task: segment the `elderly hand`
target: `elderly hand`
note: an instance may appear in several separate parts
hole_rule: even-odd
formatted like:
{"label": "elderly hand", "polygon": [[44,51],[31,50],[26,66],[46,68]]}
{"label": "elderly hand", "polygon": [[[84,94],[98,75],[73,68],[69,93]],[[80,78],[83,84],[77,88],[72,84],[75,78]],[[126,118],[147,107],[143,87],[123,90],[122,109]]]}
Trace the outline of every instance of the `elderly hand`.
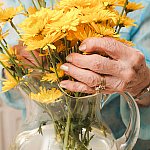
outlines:
{"label": "elderly hand", "polygon": [[[146,64],[144,56],[140,51],[134,48],[128,46],[112,38],[106,37],[102,38],[91,38],[84,40],[79,48],[82,51],[86,52],[95,53],[90,55],[84,55],[76,53],[73,53],[67,56],[66,60],[69,62],[64,64],[60,68],[65,71],[65,73],[71,76],[77,80],[76,82],[67,80],[60,82],[60,86],[67,89],[71,91],[89,93],[95,93],[95,87],[99,86],[104,75],[106,82],[106,88],[103,93],[124,92],[124,91],[129,92],[134,96],[135,96],[141,92],[143,88],[144,88],[150,84],[150,71]],[[104,57],[99,54],[105,53],[110,57]]]}
{"label": "elderly hand", "polygon": [[[21,60],[21,62],[25,65],[26,63],[27,66],[30,65],[34,66],[38,64],[37,63],[34,58],[31,54],[30,52],[25,49],[27,47],[23,46],[23,43],[21,42],[18,43],[20,44],[13,46],[13,48],[15,51],[16,55],[19,60]],[[39,57],[39,53],[36,51],[34,51],[34,55],[38,58]]]}

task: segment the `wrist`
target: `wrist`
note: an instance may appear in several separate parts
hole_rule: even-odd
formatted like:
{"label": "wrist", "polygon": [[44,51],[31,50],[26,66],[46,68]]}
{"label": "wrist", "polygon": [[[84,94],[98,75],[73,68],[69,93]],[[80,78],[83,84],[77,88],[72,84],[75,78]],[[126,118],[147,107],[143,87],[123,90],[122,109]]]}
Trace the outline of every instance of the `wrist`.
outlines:
{"label": "wrist", "polygon": [[141,90],[141,92],[134,97],[139,105],[144,106],[150,106],[150,68],[149,70],[149,74],[146,86]]}
{"label": "wrist", "polygon": [[146,97],[149,97],[150,95],[150,84],[142,90],[135,98],[141,100]]}
{"label": "wrist", "polygon": [[150,105],[150,95],[145,97],[144,98],[139,100],[140,99],[136,99],[137,104],[142,107],[149,107]]}

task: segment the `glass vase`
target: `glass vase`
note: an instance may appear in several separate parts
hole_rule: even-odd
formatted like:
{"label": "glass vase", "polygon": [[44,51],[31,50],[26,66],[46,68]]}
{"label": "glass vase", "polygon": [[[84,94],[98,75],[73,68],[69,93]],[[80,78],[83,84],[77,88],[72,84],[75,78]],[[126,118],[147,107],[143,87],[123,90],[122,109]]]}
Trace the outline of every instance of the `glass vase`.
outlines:
{"label": "glass vase", "polygon": [[[32,149],[41,150],[128,150],[132,149],[138,137],[140,124],[140,120],[138,108],[133,98],[127,93],[123,93],[122,95],[129,105],[130,111],[131,112],[129,125],[126,130],[123,136],[116,140],[112,132],[103,119],[101,113],[103,107],[108,100],[110,95],[98,94],[81,97],[73,97],[70,95],[64,93],[64,94],[50,103],[45,103],[37,102],[36,98],[31,100],[31,93],[38,94],[42,88],[48,90],[53,87],[57,87],[57,85],[46,82],[41,82],[42,77],[41,73],[37,73],[25,77],[23,83],[19,85],[24,94],[28,96],[26,99],[30,107],[28,111],[30,112],[27,120],[31,120],[24,126],[27,126],[26,130],[17,135],[12,147],[13,150],[28,150]],[[38,118],[36,122],[34,122],[36,118],[34,115]],[[38,109],[33,109],[35,105]],[[42,116],[47,116],[43,118]],[[41,117],[43,119],[41,122]],[[24,83],[27,83],[26,86]]]}

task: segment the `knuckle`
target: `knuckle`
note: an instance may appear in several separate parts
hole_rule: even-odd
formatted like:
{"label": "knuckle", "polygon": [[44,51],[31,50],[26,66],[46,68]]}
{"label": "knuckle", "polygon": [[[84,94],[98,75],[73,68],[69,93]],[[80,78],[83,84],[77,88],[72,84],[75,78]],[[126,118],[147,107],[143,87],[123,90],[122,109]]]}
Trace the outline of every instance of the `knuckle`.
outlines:
{"label": "knuckle", "polygon": [[133,61],[131,62],[133,62],[132,66],[133,68],[138,66],[142,64],[145,60],[145,58],[144,54],[140,53],[142,52],[136,51],[135,55],[133,57]]}
{"label": "knuckle", "polygon": [[135,79],[136,78],[136,74],[134,70],[132,69],[128,69],[124,75],[126,75],[124,77],[126,82],[129,82]]}
{"label": "knuckle", "polygon": [[91,61],[90,68],[92,70],[99,73],[102,71],[100,70],[104,70],[104,69],[109,67],[109,59],[107,62],[105,57],[103,60],[103,57],[98,56],[100,55],[94,54],[92,60],[93,60],[95,61]]}
{"label": "knuckle", "polygon": [[68,56],[70,57],[68,57],[70,62],[74,63],[78,63],[80,59],[80,55],[81,54],[73,53]]}
{"label": "knuckle", "polygon": [[145,61],[145,57],[143,53],[139,52],[138,53],[137,58],[138,62],[142,62]]}
{"label": "knuckle", "polygon": [[84,93],[87,89],[87,87],[86,89],[84,85],[78,85],[78,91],[83,92]]}
{"label": "knuckle", "polygon": [[81,85],[77,84],[79,83],[75,83],[73,84],[72,85],[72,89],[71,87],[72,91],[79,91],[81,88],[82,90]]}
{"label": "knuckle", "polygon": [[88,87],[89,86],[82,85],[80,88],[80,92],[85,93],[90,93],[91,92]]}
{"label": "knuckle", "polygon": [[98,77],[92,76],[93,75],[89,76],[88,75],[86,84],[91,87],[97,86],[99,80]]}
{"label": "knuckle", "polygon": [[108,50],[112,50],[117,48],[115,47],[118,47],[118,45],[117,41],[112,38],[106,37],[105,38],[105,45],[106,45]]}
{"label": "knuckle", "polygon": [[99,71],[99,68],[101,68],[105,65],[104,64],[103,62],[102,64],[100,58],[95,55],[93,55],[93,60],[95,60],[91,62],[91,69],[97,72]]}
{"label": "knuckle", "polygon": [[111,63],[111,67],[109,67],[109,70],[114,73],[118,75],[120,75],[123,70],[124,70],[124,66],[119,64],[120,63]]}

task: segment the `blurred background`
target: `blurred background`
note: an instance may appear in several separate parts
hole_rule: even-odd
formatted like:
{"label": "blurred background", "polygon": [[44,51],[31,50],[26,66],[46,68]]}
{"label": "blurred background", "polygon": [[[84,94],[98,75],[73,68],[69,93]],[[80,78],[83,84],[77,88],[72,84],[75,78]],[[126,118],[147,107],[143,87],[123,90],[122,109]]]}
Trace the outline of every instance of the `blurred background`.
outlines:
{"label": "blurred background", "polygon": [[17,131],[19,128],[21,124],[22,120],[21,115],[21,111],[14,109],[10,107],[3,103],[2,99],[0,99],[0,150],[8,150],[11,143],[14,137],[17,133]]}

